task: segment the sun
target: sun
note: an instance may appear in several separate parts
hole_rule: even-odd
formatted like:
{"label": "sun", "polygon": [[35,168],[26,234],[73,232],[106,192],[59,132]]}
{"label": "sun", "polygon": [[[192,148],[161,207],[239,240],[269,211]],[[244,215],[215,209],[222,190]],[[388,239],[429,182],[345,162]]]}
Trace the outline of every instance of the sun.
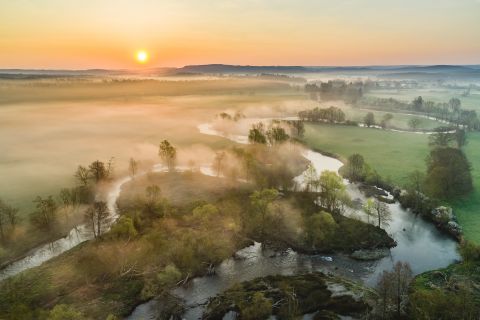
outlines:
{"label": "sun", "polygon": [[141,50],[136,53],[136,58],[139,63],[143,64],[147,62],[149,57],[148,52],[144,50]]}

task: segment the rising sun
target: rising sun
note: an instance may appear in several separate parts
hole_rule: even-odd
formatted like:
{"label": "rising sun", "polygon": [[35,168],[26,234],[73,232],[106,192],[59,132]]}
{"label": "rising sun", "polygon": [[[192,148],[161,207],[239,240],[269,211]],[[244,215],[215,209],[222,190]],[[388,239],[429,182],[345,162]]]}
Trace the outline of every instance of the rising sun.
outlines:
{"label": "rising sun", "polygon": [[142,64],[147,62],[149,57],[148,52],[144,51],[145,50],[141,50],[136,53],[136,58],[139,63],[143,63]]}

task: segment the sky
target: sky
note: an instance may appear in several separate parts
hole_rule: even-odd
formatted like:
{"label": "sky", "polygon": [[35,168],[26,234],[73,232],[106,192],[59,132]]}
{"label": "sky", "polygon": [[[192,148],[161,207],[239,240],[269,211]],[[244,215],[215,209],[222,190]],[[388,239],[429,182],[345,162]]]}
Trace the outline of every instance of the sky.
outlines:
{"label": "sky", "polygon": [[[0,0],[0,68],[32,68],[79,69],[98,68],[175,67],[192,64],[220,63],[250,65],[309,65],[313,66],[348,65],[454,64],[480,64],[480,0],[14,0]],[[139,49],[148,51],[150,60],[141,66],[134,58]]]}

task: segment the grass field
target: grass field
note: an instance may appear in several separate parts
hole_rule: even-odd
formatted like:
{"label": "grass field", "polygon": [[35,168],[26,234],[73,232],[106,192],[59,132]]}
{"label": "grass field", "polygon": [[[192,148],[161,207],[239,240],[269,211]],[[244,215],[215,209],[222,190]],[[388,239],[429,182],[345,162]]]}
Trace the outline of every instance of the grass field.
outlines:
{"label": "grass field", "polygon": [[[337,154],[344,159],[354,153],[362,154],[368,163],[378,171],[381,176],[391,179],[394,184],[401,186],[405,184],[408,173],[416,169],[425,171],[425,160],[428,154],[427,135],[392,132],[354,127],[327,125],[316,125],[306,124],[305,142],[311,147]],[[480,133],[471,133],[465,151],[472,165],[475,191],[466,198],[455,201],[452,205],[464,230],[466,238],[480,243]]]}
{"label": "grass field", "polygon": [[345,159],[353,153],[359,153],[363,155],[367,162],[379,172],[383,177],[391,179],[396,184],[401,185],[405,184],[408,173],[414,170],[425,170],[425,160],[428,150],[427,139],[427,135],[410,133],[400,133],[381,130],[347,126],[325,125],[318,125],[306,124],[305,140],[308,145],[314,148],[334,153]]}

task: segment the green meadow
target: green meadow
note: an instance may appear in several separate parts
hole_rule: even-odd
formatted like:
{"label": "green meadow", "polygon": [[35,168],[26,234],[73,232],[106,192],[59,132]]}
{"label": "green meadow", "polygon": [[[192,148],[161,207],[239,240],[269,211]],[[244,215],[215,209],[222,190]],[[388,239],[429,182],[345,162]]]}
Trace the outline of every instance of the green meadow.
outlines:
{"label": "green meadow", "polygon": [[[425,161],[429,151],[428,144],[428,136],[423,134],[405,133],[394,132],[348,126],[307,124],[304,141],[311,147],[323,151],[334,153],[344,160],[353,153],[362,154],[368,163],[379,172],[379,174],[397,185],[402,186],[406,183],[408,174],[414,170],[425,171]],[[480,243],[480,193],[480,133],[470,133],[468,142],[465,151],[472,165],[475,191],[467,197],[451,203],[464,230],[466,238]]]}

